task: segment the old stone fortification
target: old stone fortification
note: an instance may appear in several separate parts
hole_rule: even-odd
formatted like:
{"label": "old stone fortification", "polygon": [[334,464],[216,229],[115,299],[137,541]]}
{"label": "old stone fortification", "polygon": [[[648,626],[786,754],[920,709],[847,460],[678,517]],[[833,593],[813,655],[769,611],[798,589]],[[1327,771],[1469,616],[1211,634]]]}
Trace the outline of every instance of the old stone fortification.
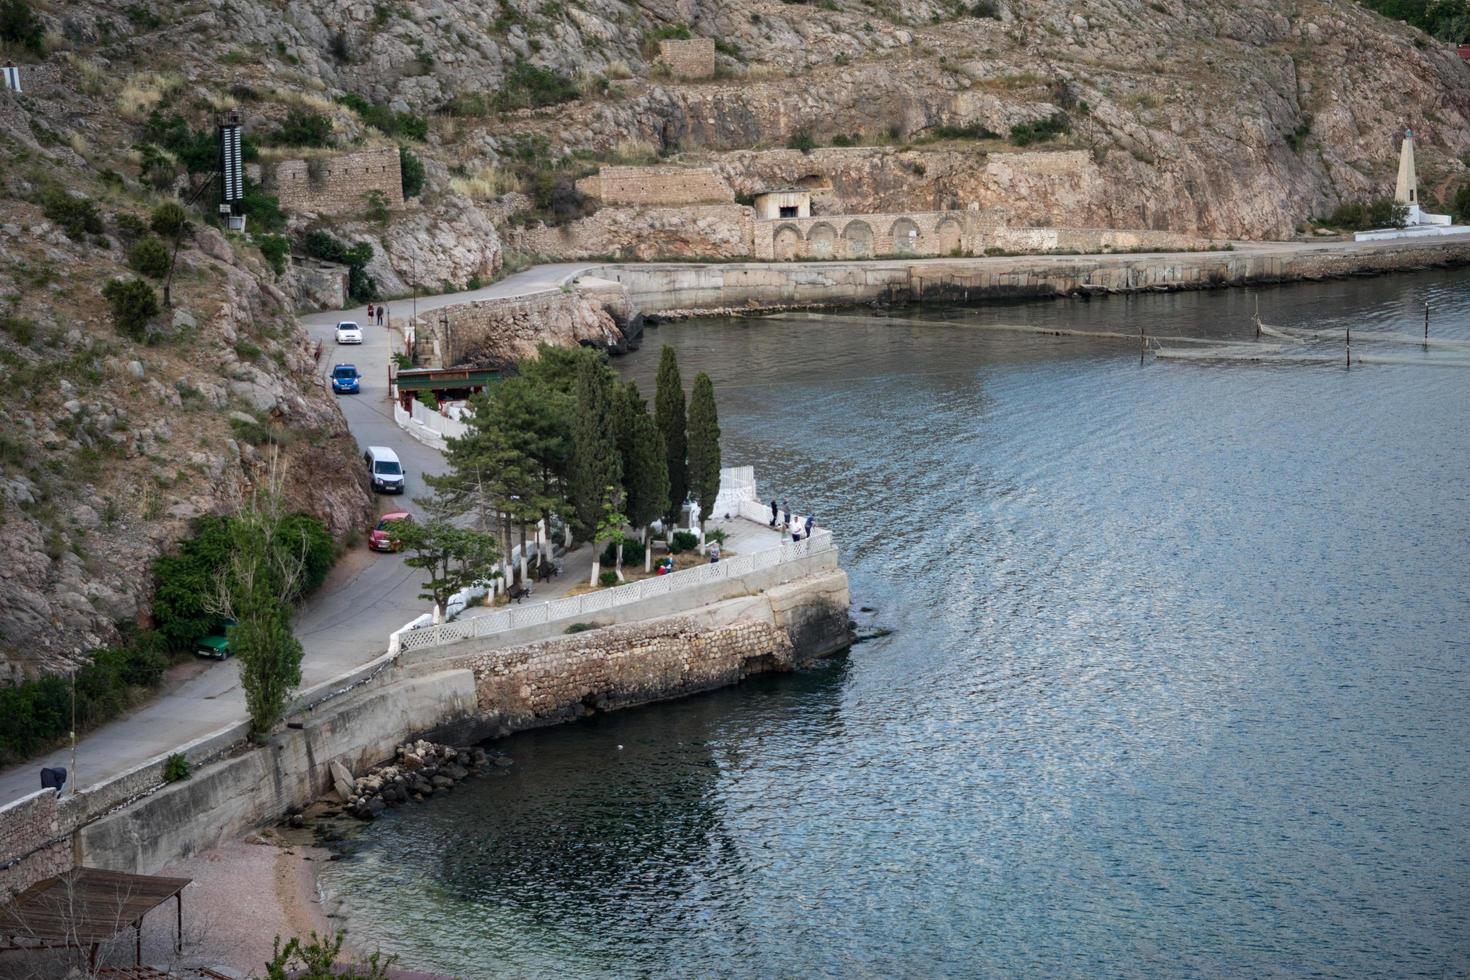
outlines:
{"label": "old stone fortification", "polygon": [[672,77],[683,80],[695,80],[711,78],[715,73],[716,64],[715,59],[716,51],[713,38],[690,38],[686,39],[664,39],[659,42],[658,62],[667,68]]}
{"label": "old stone fortification", "polygon": [[40,793],[0,810],[0,897],[78,864],[145,873],[272,820],[331,789],[331,761],[358,772],[392,756],[395,746],[415,736],[467,741],[730,684],[754,673],[789,669],[801,662],[840,650],[849,643],[847,579],[830,550],[789,565],[803,577],[746,575],[743,593],[713,603],[699,590],[618,610],[635,621],[563,637],[560,624],[443,646],[395,661],[392,655],[327,685],[341,694],[303,696],[304,705],[265,747],[247,747],[243,722],[181,749],[196,770],[187,780],[165,785],[161,779],[162,757],[120,778],[62,798]]}
{"label": "old stone fortification", "polygon": [[609,349],[622,349],[637,322],[630,317],[619,324],[619,315],[632,312],[624,291],[614,282],[600,287],[594,281],[579,289],[549,290],[527,296],[476,300],[421,313],[415,331],[422,351],[426,351],[439,365],[466,364],[498,365],[533,357],[541,343],[568,347],[586,343]]}
{"label": "old stone fortification", "polygon": [[983,254],[988,251],[1046,252],[1051,251],[1097,252],[1146,248],[1177,251],[1204,248],[1209,243],[1196,237],[1170,232],[1064,228],[1010,228],[993,224],[991,217],[971,210],[912,214],[827,215],[753,222],[753,257],[780,261],[803,258],[844,258],[859,259],[893,255],[948,256]]}
{"label": "old stone fortification", "polygon": [[380,192],[389,208],[401,207],[403,202],[399,151],[392,146],[347,153],[282,161],[266,169],[267,185],[278,197],[282,206],[291,210],[330,214],[356,213],[365,210],[369,193]]}
{"label": "old stone fortification", "polygon": [[626,260],[647,261],[672,258],[689,259],[718,259],[750,257],[753,237],[752,210],[741,205],[727,204],[671,207],[605,207],[588,217],[557,227],[538,225],[506,230],[508,245],[525,253],[571,259],[611,256]]}
{"label": "old stone fortification", "polygon": [[646,313],[769,307],[839,305],[931,299],[963,300],[987,297],[1047,297],[1094,291],[1119,292],[1197,288],[1340,277],[1470,264],[1470,239],[1425,243],[1382,243],[1262,246],[1226,251],[1163,255],[1091,255],[872,261],[864,262],[604,265],[589,270],[589,274],[622,283],[634,303]]}
{"label": "old stone fortification", "polygon": [[734,194],[729,185],[713,169],[706,167],[662,166],[638,167],[606,166],[600,168],[598,174],[577,181],[577,189],[585,195],[596,198],[608,205],[674,206],[713,203],[734,203]]}

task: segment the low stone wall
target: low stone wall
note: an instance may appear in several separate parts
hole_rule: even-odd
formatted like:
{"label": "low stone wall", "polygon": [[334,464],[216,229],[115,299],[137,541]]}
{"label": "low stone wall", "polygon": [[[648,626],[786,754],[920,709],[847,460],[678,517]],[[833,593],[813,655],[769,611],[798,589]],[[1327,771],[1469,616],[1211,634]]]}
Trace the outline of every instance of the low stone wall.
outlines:
{"label": "low stone wall", "polygon": [[605,166],[600,168],[598,174],[576,181],[577,190],[608,205],[674,206],[734,202],[734,194],[729,185],[711,167],[661,166]]}
{"label": "low stone wall", "polygon": [[1183,289],[1366,275],[1470,263],[1470,238],[1437,241],[1347,244],[1250,246],[1232,251],[1153,255],[1096,255],[893,260],[862,262],[603,265],[588,270],[588,274],[620,282],[645,313],[840,305],[937,299],[966,301],[990,297],[1047,297],[1086,291],[1126,292]]}
{"label": "low stone wall", "polygon": [[54,790],[46,789],[15,801],[0,809],[0,904],[34,884],[69,870],[73,865],[69,835],[74,828],[74,821],[64,818],[61,801]]}
{"label": "low stone wall", "polygon": [[402,207],[403,202],[399,151],[392,146],[361,151],[279,162],[272,167],[266,166],[267,184],[286,209],[327,214],[357,213],[365,210],[370,192],[380,192],[390,208]]}

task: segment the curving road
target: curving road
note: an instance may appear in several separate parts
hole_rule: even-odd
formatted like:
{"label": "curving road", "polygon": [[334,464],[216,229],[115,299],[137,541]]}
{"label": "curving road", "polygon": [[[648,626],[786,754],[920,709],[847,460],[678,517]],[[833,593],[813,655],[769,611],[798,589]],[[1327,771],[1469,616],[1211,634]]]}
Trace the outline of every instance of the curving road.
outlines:
{"label": "curving road", "polygon": [[[404,565],[402,556],[369,552],[364,543],[338,563],[321,588],[299,609],[294,626],[305,650],[302,687],[307,688],[376,658],[386,650],[388,634],[428,610],[426,602],[418,598],[420,574]],[[246,718],[235,662],[200,662],[171,670],[171,686],[145,706],[88,734],[78,743],[73,785],[89,786]],[[391,347],[389,327],[366,326],[365,305],[347,311],[312,314],[301,318],[309,336],[324,343],[320,369],[323,385],[335,362],[355,363],[364,377],[360,395],[337,397],[358,446],[385,445],[395,449],[407,470],[407,489],[402,496],[379,497],[379,514],[394,509],[418,510],[411,500],[427,491],[422,475],[443,470],[442,454],[410,438],[395,424],[387,391],[387,366]],[[419,312],[466,300],[513,296],[558,287],[590,263],[541,265],[476,291],[418,298]],[[0,806],[40,788],[38,771],[42,766],[72,766],[70,749],[63,749],[0,772]],[[364,343],[360,346],[335,346],[333,326],[343,317],[363,323]],[[407,299],[388,303],[395,320],[406,316],[415,304]]]}

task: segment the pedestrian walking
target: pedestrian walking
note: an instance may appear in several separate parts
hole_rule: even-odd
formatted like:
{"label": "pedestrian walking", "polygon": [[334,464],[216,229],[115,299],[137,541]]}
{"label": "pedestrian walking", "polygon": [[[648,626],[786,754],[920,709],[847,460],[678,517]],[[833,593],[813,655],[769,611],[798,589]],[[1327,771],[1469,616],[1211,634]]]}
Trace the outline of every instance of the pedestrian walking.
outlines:
{"label": "pedestrian walking", "polygon": [[720,544],[718,541],[710,542],[708,549],[709,561],[712,564],[720,562]]}
{"label": "pedestrian walking", "polygon": [[386,308],[384,305],[380,304],[377,309],[377,326],[383,326],[386,312]]}
{"label": "pedestrian walking", "polygon": [[791,538],[793,542],[801,541],[802,537],[802,525],[800,515],[795,515],[791,525]]}
{"label": "pedestrian walking", "polygon": [[781,503],[781,507],[783,514],[783,522],[788,525],[791,523],[791,510],[788,501],[784,500]]}
{"label": "pedestrian walking", "polygon": [[804,536],[809,539],[811,536],[815,522],[814,515],[809,514],[805,519],[804,528]]}
{"label": "pedestrian walking", "polygon": [[367,324],[372,325],[374,321],[374,304],[368,303],[366,310]]}
{"label": "pedestrian walking", "polygon": [[773,528],[776,526],[778,518],[778,503],[776,498],[772,498],[770,502],[770,507],[772,515],[769,526]]}

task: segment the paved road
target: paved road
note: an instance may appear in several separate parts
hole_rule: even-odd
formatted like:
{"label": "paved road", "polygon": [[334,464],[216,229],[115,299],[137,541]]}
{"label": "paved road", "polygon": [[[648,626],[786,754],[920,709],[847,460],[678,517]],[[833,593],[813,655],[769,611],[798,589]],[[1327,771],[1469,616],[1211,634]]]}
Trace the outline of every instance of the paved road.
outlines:
{"label": "paved road", "polygon": [[[420,574],[404,565],[401,556],[373,554],[364,545],[338,563],[325,583],[298,612],[295,628],[304,648],[303,688],[312,686],[377,657],[386,650],[387,635],[427,610],[427,603],[417,598]],[[89,786],[246,717],[236,664],[231,661],[217,664],[201,663],[171,674],[184,679],[144,707],[93,732],[78,743],[79,785]],[[389,329],[365,325],[365,307],[311,315],[301,318],[311,338],[324,341],[320,370],[324,379],[336,362],[355,362],[364,376],[361,395],[339,397],[345,417],[360,446],[386,445],[395,449],[409,474],[404,495],[379,498],[379,513],[398,508],[417,511],[411,499],[428,491],[421,475],[443,470],[441,454],[408,437],[394,422],[387,391],[387,366],[390,349]],[[535,267],[477,291],[418,299],[420,312],[470,298],[504,297],[556,287],[587,264],[560,264]],[[0,773],[0,805],[40,788],[38,771],[41,766],[70,766],[70,750],[61,750]],[[362,346],[336,346],[333,329],[340,317],[364,321]],[[414,303],[405,299],[389,304],[393,314],[407,315]]]}

